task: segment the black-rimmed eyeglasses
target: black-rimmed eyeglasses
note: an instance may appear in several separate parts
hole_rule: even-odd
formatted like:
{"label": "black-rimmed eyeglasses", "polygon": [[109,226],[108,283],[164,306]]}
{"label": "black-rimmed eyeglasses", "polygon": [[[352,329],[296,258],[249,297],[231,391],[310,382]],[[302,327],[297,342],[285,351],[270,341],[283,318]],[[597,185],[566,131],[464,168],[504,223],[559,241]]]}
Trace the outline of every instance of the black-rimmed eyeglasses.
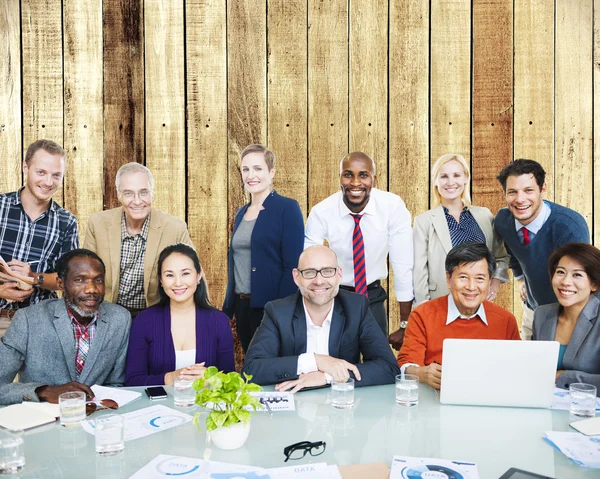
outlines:
{"label": "black-rimmed eyeglasses", "polygon": [[326,448],[326,443],[322,441],[314,442],[307,441],[303,441],[291,445],[284,448],[284,454],[286,458],[284,462],[286,462],[291,459],[292,460],[302,459],[308,452],[313,456],[322,455]]}
{"label": "black-rimmed eyeglasses", "polygon": [[326,267],[328,268],[323,268],[319,270],[315,269],[310,269],[298,270],[304,279],[312,279],[316,278],[317,274],[320,273],[323,278],[329,278],[333,277],[336,273],[338,268],[336,267]]}

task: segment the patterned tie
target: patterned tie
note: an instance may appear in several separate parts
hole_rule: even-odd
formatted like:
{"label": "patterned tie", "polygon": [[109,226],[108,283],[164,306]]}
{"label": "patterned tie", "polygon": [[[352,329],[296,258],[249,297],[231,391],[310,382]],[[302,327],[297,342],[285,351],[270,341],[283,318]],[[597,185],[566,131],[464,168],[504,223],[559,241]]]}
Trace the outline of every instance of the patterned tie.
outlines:
{"label": "patterned tie", "polygon": [[364,244],[362,232],[360,226],[360,221],[363,215],[352,215],[355,225],[353,232],[353,251],[354,273],[354,278],[355,292],[359,294],[363,294],[368,297],[366,275]]}
{"label": "patterned tie", "polygon": [[525,227],[524,226],[521,230],[523,235],[523,246],[527,246],[530,242],[531,241],[529,233],[529,230]]}
{"label": "patterned tie", "polygon": [[90,341],[89,328],[82,328],[81,335],[78,342],[78,346],[76,356],[76,369],[77,375],[80,375],[84,366],[85,362],[87,358],[90,347]]}

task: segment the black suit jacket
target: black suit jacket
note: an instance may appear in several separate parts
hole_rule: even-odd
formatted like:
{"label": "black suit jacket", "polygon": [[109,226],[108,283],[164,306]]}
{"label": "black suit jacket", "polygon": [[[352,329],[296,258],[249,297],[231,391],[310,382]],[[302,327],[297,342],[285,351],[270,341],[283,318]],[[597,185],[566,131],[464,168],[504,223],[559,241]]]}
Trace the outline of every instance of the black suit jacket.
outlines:
{"label": "black suit jacket", "polygon": [[[396,375],[400,372],[397,363],[384,335],[368,308],[368,301],[365,296],[346,291],[341,289],[335,299],[329,338],[329,355],[336,358],[343,359],[358,366],[362,379],[356,382],[356,386],[363,386],[394,383]],[[247,352],[243,372],[253,375],[253,381],[259,384],[272,384],[298,378],[297,369],[299,355],[306,352],[307,338],[306,319],[301,294],[298,292],[285,298],[266,303],[263,320],[255,334]],[[363,363],[359,362],[362,353]]]}

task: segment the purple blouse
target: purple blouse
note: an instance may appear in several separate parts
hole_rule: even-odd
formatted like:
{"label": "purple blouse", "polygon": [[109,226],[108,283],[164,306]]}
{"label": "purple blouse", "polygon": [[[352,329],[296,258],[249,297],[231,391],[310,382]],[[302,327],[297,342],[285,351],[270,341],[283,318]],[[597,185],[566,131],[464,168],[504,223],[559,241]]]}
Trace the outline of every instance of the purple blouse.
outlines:
{"label": "purple blouse", "polygon": [[[136,317],[131,329],[127,354],[126,377],[125,386],[158,385],[164,384],[164,375],[168,372],[174,371],[176,362],[174,346],[171,333],[171,317],[169,305],[155,305],[143,311]],[[196,363],[205,362],[205,366],[215,366],[220,370],[227,372],[235,371],[233,337],[228,317],[222,311],[196,308]]]}

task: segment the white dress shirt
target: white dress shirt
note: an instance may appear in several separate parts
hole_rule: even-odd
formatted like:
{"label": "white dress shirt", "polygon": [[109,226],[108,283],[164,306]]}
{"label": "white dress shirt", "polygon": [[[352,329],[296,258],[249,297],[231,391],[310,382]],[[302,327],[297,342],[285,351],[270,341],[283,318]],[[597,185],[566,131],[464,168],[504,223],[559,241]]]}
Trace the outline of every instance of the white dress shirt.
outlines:
{"label": "white dress shirt", "polygon": [[[360,221],[360,225],[364,241],[367,278],[367,285],[388,277],[387,264],[388,251],[390,261],[394,274],[394,290],[398,301],[410,301],[414,298],[412,277],[413,261],[413,239],[410,214],[401,198],[395,194],[372,188],[369,201],[365,207],[359,214],[363,215]],[[342,285],[354,287],[354,270],[352,240],[355,223],[351,212],[343,202],[343,195],[341,191],[320,202],[311,209],[305,228],[305,249],[314,245],[322,245],[325,239],[336,254],[343,273]]]}
{"label": "white dress shirt", "polygon": [[329,355],[329,337],[333,311],[334,302],[323,323],[322,326],[316,326],[312,321],[306,307],[304,298],[302,300],[306,319],[307,339],[307,346],[306,353],[300,354],[298,358],[298,366],[297,375],[313,372],[318,370],[315,357],[315,354]]}

